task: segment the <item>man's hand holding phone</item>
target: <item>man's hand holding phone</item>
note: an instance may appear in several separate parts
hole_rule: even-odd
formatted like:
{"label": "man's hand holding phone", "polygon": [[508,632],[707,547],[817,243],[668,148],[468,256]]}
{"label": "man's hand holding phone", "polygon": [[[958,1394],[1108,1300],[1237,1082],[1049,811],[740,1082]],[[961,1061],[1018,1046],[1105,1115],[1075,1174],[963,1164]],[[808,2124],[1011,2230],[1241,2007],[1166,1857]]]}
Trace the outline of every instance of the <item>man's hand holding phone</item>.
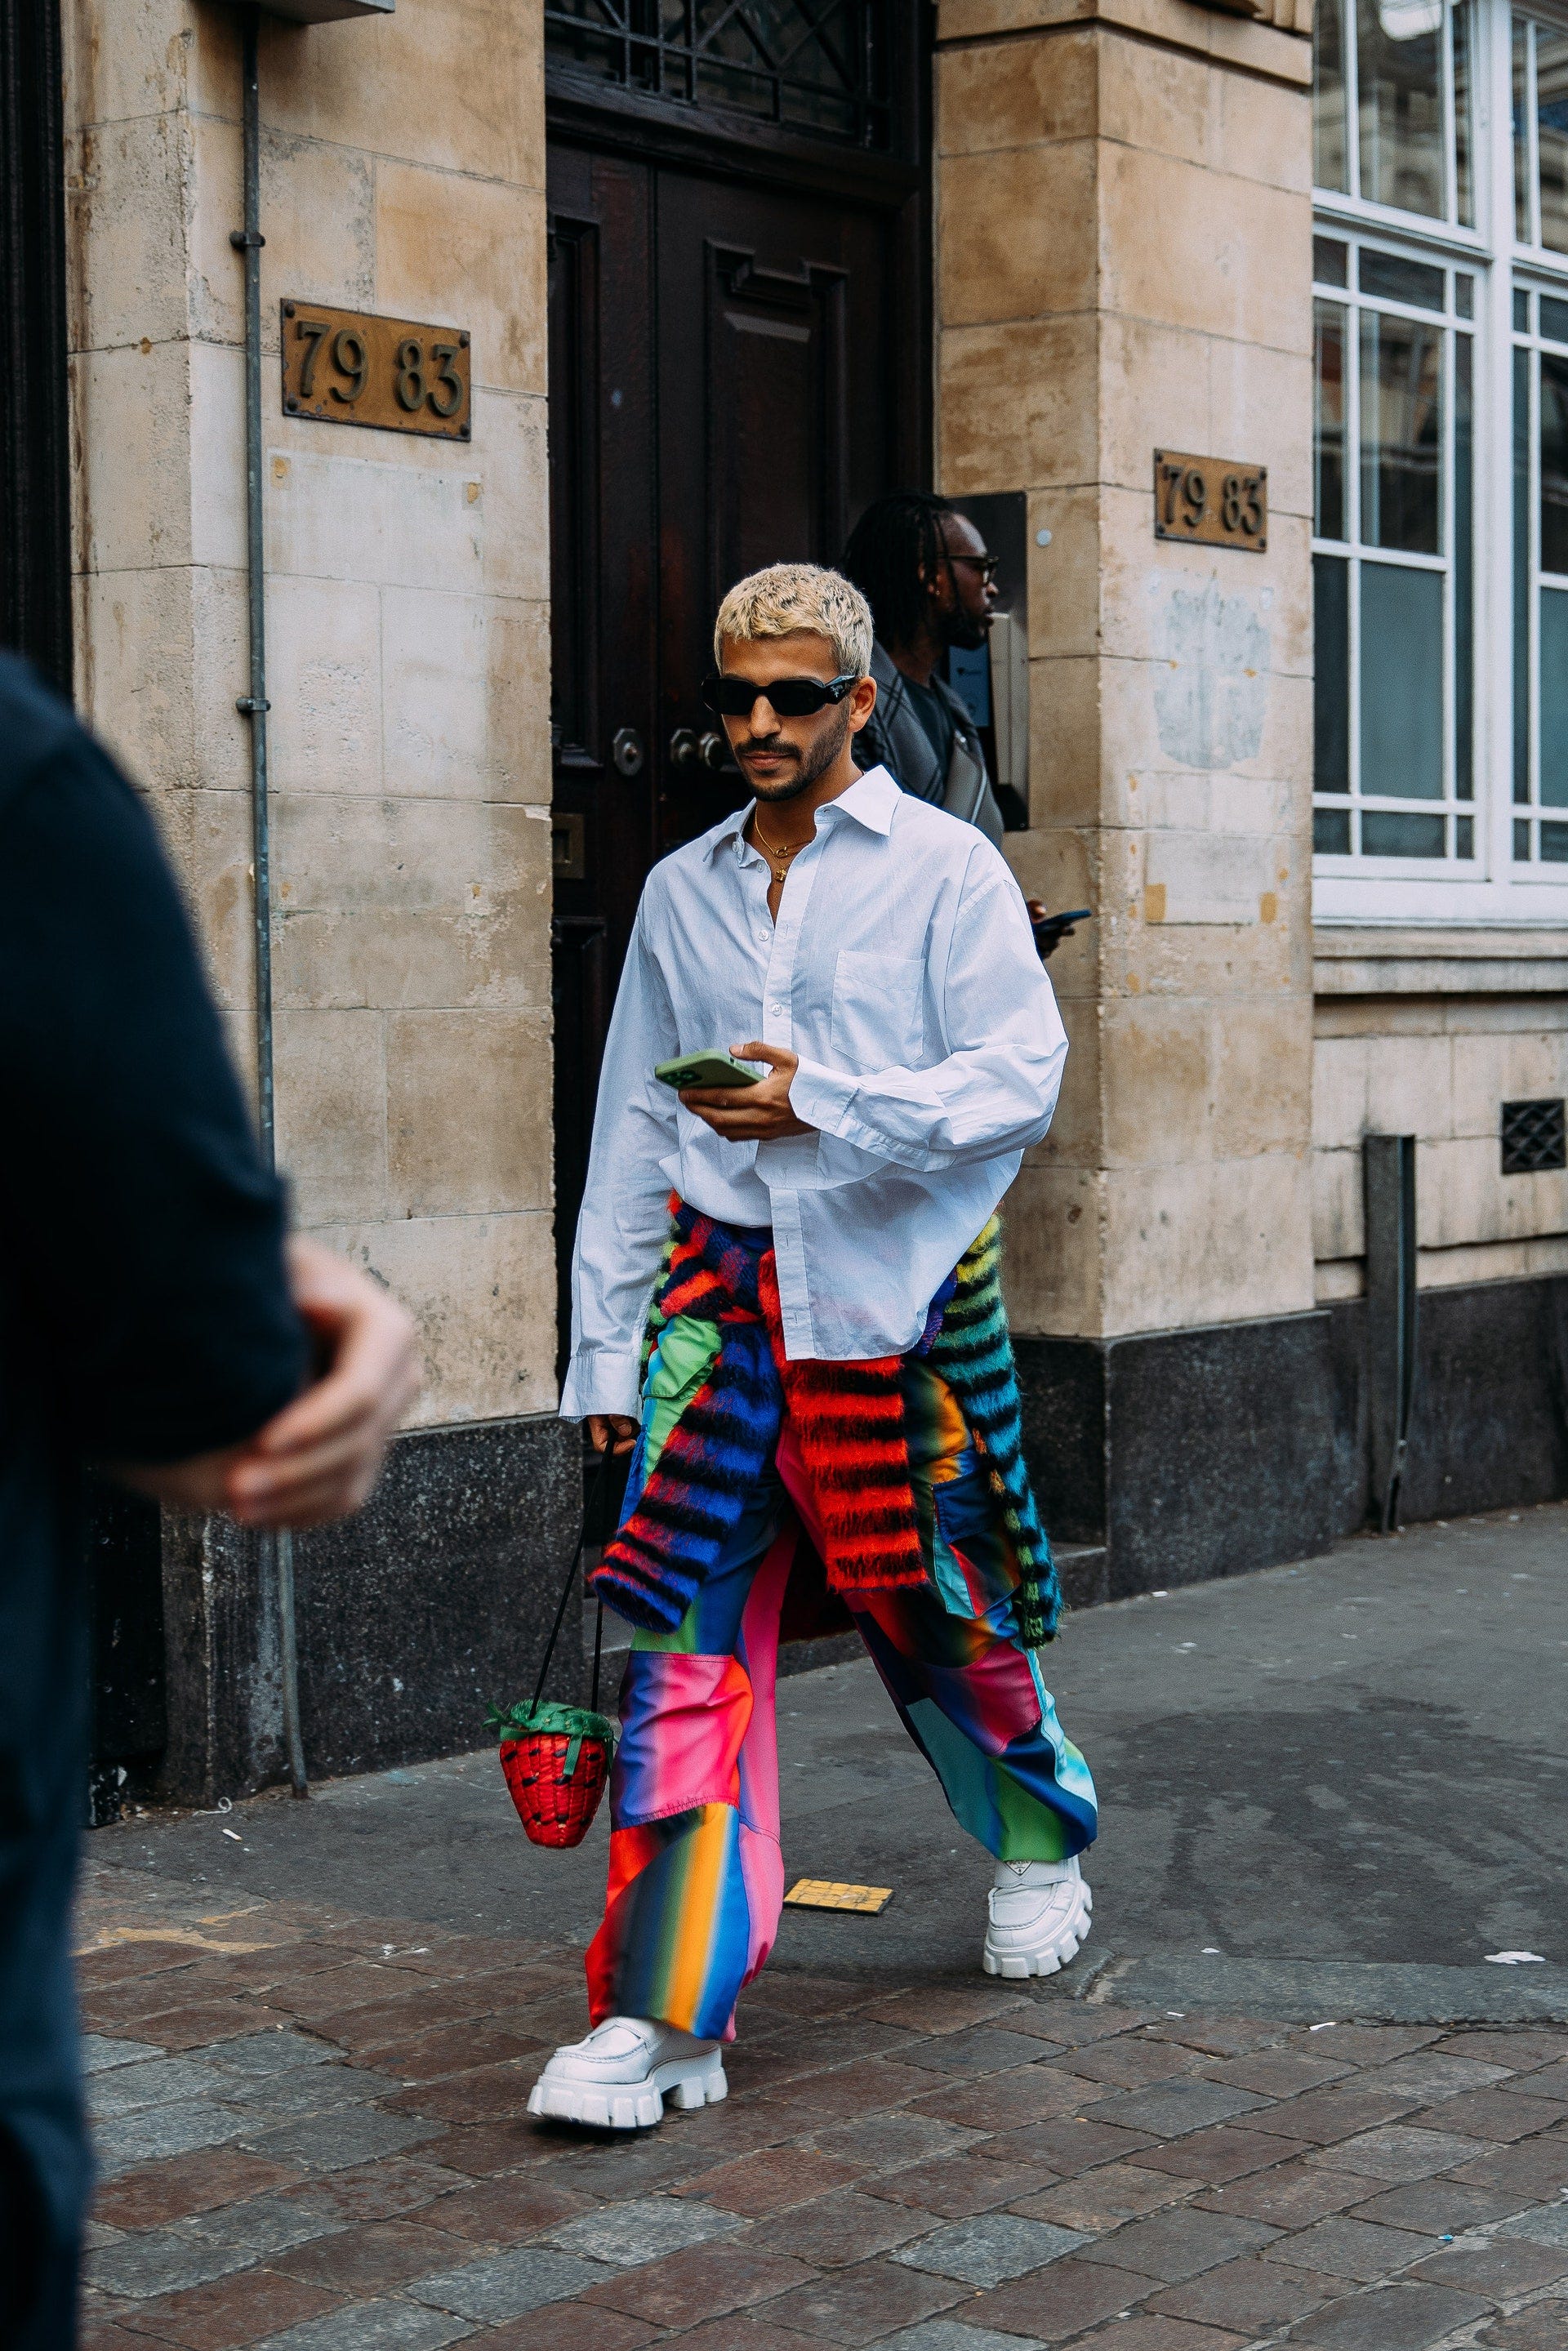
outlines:
{"label": "man's hand holding phone", "polygon": [[785,1050],[756,1040],[731,1048],[736,1059],[769,1064],[769,1074],[754,1084],[685,1088],[678,1092],[681,1102],[721,1137],[738,1143],[759,1143],[812,1131],[796,1115],[789,1102],[789,1086],[799,1067],[799,1057]]}

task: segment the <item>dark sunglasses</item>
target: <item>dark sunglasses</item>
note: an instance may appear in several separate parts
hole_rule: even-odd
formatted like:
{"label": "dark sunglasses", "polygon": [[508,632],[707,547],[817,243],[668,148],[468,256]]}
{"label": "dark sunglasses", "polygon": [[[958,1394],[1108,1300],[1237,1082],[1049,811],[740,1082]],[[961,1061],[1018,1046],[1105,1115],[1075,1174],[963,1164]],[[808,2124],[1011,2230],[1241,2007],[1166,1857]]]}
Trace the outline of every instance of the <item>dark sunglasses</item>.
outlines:
{"label": "dark sunglasses", "polygon": [[814,678],[781,678],[764,687],[738,676],[711,674],[702,682],[701,697],[707,710],[721,716],[747,719],[758,699],[766,698],[779,718],[795,718],[816,715],[830,704],[838,705],[859,681],[855,674],[844,674],[825,684]]}
{"label": "dark sunglasses", "polygon": [[988,554],[982,555],[947,554],[945,559],[950,566],[963,564],[980,572],[984,585],[989,585],[995,580],[999,565],[999,559]]}

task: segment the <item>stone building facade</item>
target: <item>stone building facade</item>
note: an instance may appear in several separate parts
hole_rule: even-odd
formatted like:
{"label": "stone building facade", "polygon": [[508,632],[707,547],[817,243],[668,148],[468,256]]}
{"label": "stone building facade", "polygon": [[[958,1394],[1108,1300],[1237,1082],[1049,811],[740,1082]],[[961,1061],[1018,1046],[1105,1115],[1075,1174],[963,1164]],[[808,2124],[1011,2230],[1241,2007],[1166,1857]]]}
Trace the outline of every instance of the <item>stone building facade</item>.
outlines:
{"label": "stone building facade", "polygon": [[[1072,1048],[1059,1115],[1010,1197],[1009,1281],[1038,1481],[1079,1603],[1303,1556],[1365,1522],[1385,1499],[1388,1286],[1364,1225],[1367,1135],[1416,1137],[1416,1364],[1402,1507],[1429,1516],[1568,1491],[1568,39],[1549,0],[1320,0],[1315,42],[1306,0],[849,0],[645,14],[633,0],[357,0],[338,22],[260,21],[263,440],[278,1148],[301,1222],[388,1280],[421,1319],[429,1381],[381,1495],[357,1525],[297,1546],[301,1685],[313,1770],[408,1760],[478,1739],[483,1708],[535,1662],[580,1495],[577,1436],[557,1423],[558,1293],[598,1044],[637,886],[653,858],[734,803],[694,693],[716,591],[740,568],[785,554],[830,559],[869,496],[915,480],[1020,518],[1012,636],[1028,695],[1027,805],[1006,846],[1021,883],[1052,906],[1094,909],[1051,961]],[[68,319],[70,674],[79,708],[145,785],[187,890],[242,1061],[255,1059],[246,611],[240,10],[221,0],[59,0],[60,232],[55,261]],[[279,1770],[278,1649],[267,1559],[219,1528],[154,1527],[122,1509],[101,1532],[110,1640],[156,1692],[99,1741],[182,1793],[235,1791]],[[287,413],[278,388],[284,301],[467,332],[472,432],[455,441]],[[1204,467],[1214,487],[1266,475],[1266,531],[1186,529],[1177,504]],[[14,472],[12,521],[44,494]]]}

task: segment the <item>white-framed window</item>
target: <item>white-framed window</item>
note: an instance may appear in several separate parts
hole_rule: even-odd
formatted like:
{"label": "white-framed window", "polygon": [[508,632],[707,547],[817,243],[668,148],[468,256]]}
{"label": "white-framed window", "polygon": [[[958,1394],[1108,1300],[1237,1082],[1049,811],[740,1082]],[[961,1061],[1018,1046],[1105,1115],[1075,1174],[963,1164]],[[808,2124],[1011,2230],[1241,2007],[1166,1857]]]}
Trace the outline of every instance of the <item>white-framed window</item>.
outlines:
{"label": "white-framed window", "polygon": [[1325,919],[1568,921],[1568,0],[1318,0],[1315,53],[1314,374],[1315,912]]}

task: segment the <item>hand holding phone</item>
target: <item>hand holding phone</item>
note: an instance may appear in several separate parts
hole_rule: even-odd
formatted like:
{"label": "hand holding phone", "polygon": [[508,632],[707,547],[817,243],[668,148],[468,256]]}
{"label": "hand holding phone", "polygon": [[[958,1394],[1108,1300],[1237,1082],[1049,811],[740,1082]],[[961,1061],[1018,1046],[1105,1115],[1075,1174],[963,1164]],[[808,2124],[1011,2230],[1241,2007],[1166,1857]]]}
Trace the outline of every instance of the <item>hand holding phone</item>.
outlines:
{"label": "hand holding phone", "polygon": [[[753,1040],[738,1045],[736,1055],[715,1050],[696,1053],[656,1066],[655,1076],[677,1088],[682,1105],[725,1140],[755,1144],[811,1131],[792,1109],[789,1090],[800,1065],[796,1055],[786,1049]],[[762,1061],[769,1066],[761,1077],[744,1063]]]}
{"label": "hand holding phone", "polygon": [[1047,960],[1063,938],[1074,935],[1075,925],[1092,918],[1092,910],[1085,907],[1051,915],[1034,900],[1029,904],[1032,929],[1038,952],[1042,962]]}
{"label": "hand holding phone", "polygon": [[718,1048],[707,1049],[656,1064],[653,1073],[658,1080],[679,1092],[690,1088],[717,1089],[753,1086],[760,1081],[761,1073]]}

